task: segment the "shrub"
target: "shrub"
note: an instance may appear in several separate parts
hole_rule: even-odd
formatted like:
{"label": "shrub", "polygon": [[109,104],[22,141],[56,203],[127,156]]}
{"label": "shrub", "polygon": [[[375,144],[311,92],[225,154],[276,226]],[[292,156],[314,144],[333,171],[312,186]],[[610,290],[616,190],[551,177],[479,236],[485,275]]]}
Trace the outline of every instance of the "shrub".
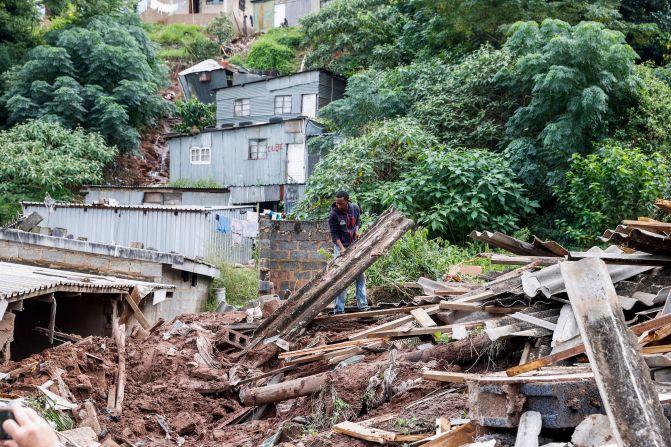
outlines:
{"label": "shrub", "polygon": [[104,136],[109,144],[113,144],[126,151],[137,150],[139,143],[139,129],[152,124],[167,111],[167,103],[156,93],[165,80],[165,73],[156,56],[154,48],[136,15],[125,15],[117,17],[94,17],[81,26],[70,26],[50,33],[48,37],[50,44],[36,47],[29,52],[27,61],[8,76],[8,89],[0,100],[6,109],[9,123],[14,124],[36,118],[59,122],[64,126],[73,129],[80,126],[97,132]]}
{"label": "shrub", "polygon": [[234,306],[243,306],[249,302],[258,298],[259,281],[257,269],[242,267],[237,267],[227,263],[222,263],[218,265],[220,272],[220,277],[213,280],[210,287],[210,300],[208,306],[212,311],[216,304],[214,293],[214,289],[221,288],[226,288],[226,298],[228,303]]}
{"label": "shrub", "polygon": [[272,40],[265,39],[257,42],[252,45],[246,58],[246,67],[263,70],[275,70],[281,75],[293,73],[297,71],[298,65],[295,59],[295,53],[290,47],[283,45]]}
{"label": "shrub", "polygon": [[206,28],[207,33],[214,37],[216,41],[219,45],[225,45],[229,44],[235,35],[235,32],[233,24],[230,19],[225,13],[222,12],[210,22]]}
{"label": "shrub", "polygon": [[216,109],[216,104],[205,104],[195,98],[192,98],[188,101],[177,100],[175,110],[177,116],[182,119],[182,122],[175,125],[174,130],[180,133],[195,133],[199,131],[204,127],[209,125],[213,125],[217,122],[215,117]]}
{"label": "shrub", "polygon": [[10,218],[18,209],[17,203],[22,200],[43,201],[46,194],[57,200],[71,200],[74,190],[85,184],[95,184],[103,181],[104,168],[114,159],[117,150],[108,146],[99,134],[86,132],[80,128],[72,130],[64,128],[61,124],[36,120],[17,125],[8,130],[0,132],[0,157],[3,161],[0,165],[0,217],[4,220]]}
{"label": "shrub", "polygon": [[433,152],[402,174],[399,180],[385,186],[385,204],[394,206],[408,214],[420,224],[428,228],[432,233],[446,237],[451,241],[464,242],[467,234],[474,229],[483,228],[494,231],[511,232],[517,229],[522,218],[531,214],[536,203],[528,199],[525,190],[505,161],[498,156],[484,151],[483,150]]}
{"label": "shrub", "polygon": [[568,242],[584,246],[594,244],[605,229],[612,228],[625,218],[635,218],[641,215],[648,215],[653,212],[655,199],[669,193],[669,166],[659,153],[646,154],[639,150],[619,147],[604,147],[596,153],[584,156],[574,154],[564,182],[554,188],[554,194],[559,203],[559,209],[565,218],[556,220],[556,225],[564,234]]}
{"label": "shrub", "polygon": [[205,36],[201,35],[197,35],[192,37],[188,37],[183,41],[184,48],[191,62],[199,62],[203,60],[217,57],[219,54],[219,45]]}
{"label": "shrub", "polygon": [[150,35],[152,40],[164,45],[181,45],[188,38],[193,38],[199,36],[205,36],[203,27],[198,25],[178,23],[166,25],[156,25]]}

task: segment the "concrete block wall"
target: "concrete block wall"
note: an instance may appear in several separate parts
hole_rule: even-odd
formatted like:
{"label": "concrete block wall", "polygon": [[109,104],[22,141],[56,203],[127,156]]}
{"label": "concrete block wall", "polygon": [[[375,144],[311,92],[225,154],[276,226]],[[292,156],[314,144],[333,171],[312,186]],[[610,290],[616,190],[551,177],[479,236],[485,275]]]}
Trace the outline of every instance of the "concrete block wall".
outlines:
{"label": "concrete block wall", "polygon": [[176,287],[173,293],[172,297],[168,297],[160,303],[153,305],[151,297],[142,301],[141,308],[147,319],[151,322],[157,321],[159,317],[167,321],[170,321],[179,315],[187,313],[196,313],[202,311],[207,300],[209,287],[211,283],[212,278],[201,275],[197,275],[197,283],[194,287],[192,284],[192,277],[193,273],[189,273],[184,278],[181,271],[173,269],[168,266],[164,266],[161,283],[170,284]]}
{"label": "concrete block wall", "polygon": [[332,252],[332,244],[327,221],[294,221],[290,220],[274,221],[262,217],[259,222],[259,236],[258,241],[260,252],[260,265],[262,272],[267,271],[265,279],[273,282],[276,294],[286,290],[295,291],[305,284],[315,275],[325,267],[327,260],[320,250]]}

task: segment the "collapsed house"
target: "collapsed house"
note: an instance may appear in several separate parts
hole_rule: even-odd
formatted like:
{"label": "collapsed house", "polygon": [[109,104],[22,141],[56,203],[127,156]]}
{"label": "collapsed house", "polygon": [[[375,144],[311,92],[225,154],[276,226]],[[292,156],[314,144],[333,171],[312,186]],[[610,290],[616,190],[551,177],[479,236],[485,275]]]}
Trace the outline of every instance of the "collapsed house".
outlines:
{"label": "collapsed house", "polygon": [[[476,232],[472,236],[509,253],[483,253],[495,263],[514,265],[505,271],[482,273],[472,266],[455,265],[440,279],[418,278],[413,299],[396,303],[374,303],[372,310],[334,315],[322,312],[349,283],[387,251],[414,223],[397,211],[389,210],[342,257],[336,258],[283,301],[269,295],[246,311],[177,316],[175,320],[132,329],[127,340],[119,328],[112,340],[100,338],[83,339],[4,366],[0,389],[23,396],[46,391],[60,398],[81,430],[88,429],[90,445],[221,446],[356,446],[383,445],[500,447],[505,446],[664,446],[670,441],[671,369],[671,297],[671,250],[665,247],[671,224],[647,220],[628,221],[604,235],[604,240],[620,245],[574,253],[551,241],[524,242],[500,233]],[[309,242],[312,251],[320,245],[319,225],[303,228],[297,221],[279,225],[271,221],[261,232],[280,232],[263,247],[271,253],[287,243],[300,252],[301,242]]]}

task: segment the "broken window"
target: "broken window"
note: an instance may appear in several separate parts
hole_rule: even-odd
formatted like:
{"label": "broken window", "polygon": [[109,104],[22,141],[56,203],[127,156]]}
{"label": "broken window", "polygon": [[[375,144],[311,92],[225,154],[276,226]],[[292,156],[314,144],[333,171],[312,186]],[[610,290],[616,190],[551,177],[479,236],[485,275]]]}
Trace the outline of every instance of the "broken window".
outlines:
{"label": "broken window", "polygon": [[143,203],[156,204],[162,204],[162,194],[159,192],[145,192],[144,195],[143,199]]}
{"label": "broken window", "polygon": [[249,139],[249,148],[248,159],[252,160],[265,159],[267,158],[267,139]]}
{"label": "broken window", "polygon": [[287,114],[291,113],[292,97],[291,95],[281,95],[279,96],[275,96],[274,110],[274,114],[277,115]]}
{"label": "broken window", "polygon": [[250,116],[250,98],[245,98],[243,99],[238,99],[234,101],[234,116]]}
{"label": "broken window", "polygon": [[208,147],[191,147],[190,152],[191,150],[191,164],[211,164],[211,149]]}

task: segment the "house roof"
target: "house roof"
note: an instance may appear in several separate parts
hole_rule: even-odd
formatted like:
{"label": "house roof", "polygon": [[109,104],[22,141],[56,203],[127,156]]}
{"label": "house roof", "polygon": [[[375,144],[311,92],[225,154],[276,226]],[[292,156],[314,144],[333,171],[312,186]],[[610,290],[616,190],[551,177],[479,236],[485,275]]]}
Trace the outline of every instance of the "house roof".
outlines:
{"label": "house roof", "polygon": [[249,72],[243,68],[224,60],[207,59],[196,64],[178,73],[179,76],[184,76],[188,74],[195,73],[214,71],[224,69],[232,72],[245,73]]}
{"label": "house roof", "polygon": [[141,294],[145,295],[156,290],[174,290],[176,286],[163,284],[145,282],[125,279],[44,268],[4,262],[0,262],[0,299],[14,301],[59,292],[108,293],[117,293],[131,290],[137,286],[142,290]]}
{"label": "house roof", "polygon": [[166,184],[160,184],[156,185],[139,186],[119,185],[83,185],[86,190],[138,190],[150,192],[162,192],[169,191],[192,192],[222,193],[226,193],[230,192],[230,188],[226,187],[188,187],[170,186]]}
{"label": "house roof", "polygon": [[346,78],[335,73],[329,70],[323,69],[315,69],[311,70],[307,70],[290,74],[272,77],[265,79],[255,80],[238,84],[233,86],[228,87],[221,87],[212,89],[212,91],[216,91],[227,88],[228,89],[261,82],[269,82],[275,80],[294,76],[306,73],[319,72],[330,75],[336,78],[346,81]]}
{"label": "house roof", "polygon": [[[126,205],[120,204],[116,205],[106,204],[91,204],[63,202],[57,202],[53,204],[53,208],[75,208],[98,209],[128,209],[144,211],[159,211],[182,212],[207,212],[221,210],[245,209],[252,210],[255,208],[249,206],[227,206],[179,205]],[[23,201],[19,203],[23,206],[34,206],[45,207],[45,202],[37,202]]]}
{"label": "house roof", "polygon": [[[254,127],[270,125],[274,125],[281,124],[286,122],[302,120],[312,121],[316,125],[323,127],[314,121],[310,120],[306,117],[295,117],[297,118],[283,119],[282,121],[274,122],[269,122],[267,121],[254,123],[242,126],[239,125],[235,126],[227,127],[219,128],[221,127],[206,128],[202,129],[199,133],[203,133],[225,131],[231,131]],[[181,137],[189,137],[194,136],[194,134],[186,133],[169,133],[165,135],[166,139]]]}

